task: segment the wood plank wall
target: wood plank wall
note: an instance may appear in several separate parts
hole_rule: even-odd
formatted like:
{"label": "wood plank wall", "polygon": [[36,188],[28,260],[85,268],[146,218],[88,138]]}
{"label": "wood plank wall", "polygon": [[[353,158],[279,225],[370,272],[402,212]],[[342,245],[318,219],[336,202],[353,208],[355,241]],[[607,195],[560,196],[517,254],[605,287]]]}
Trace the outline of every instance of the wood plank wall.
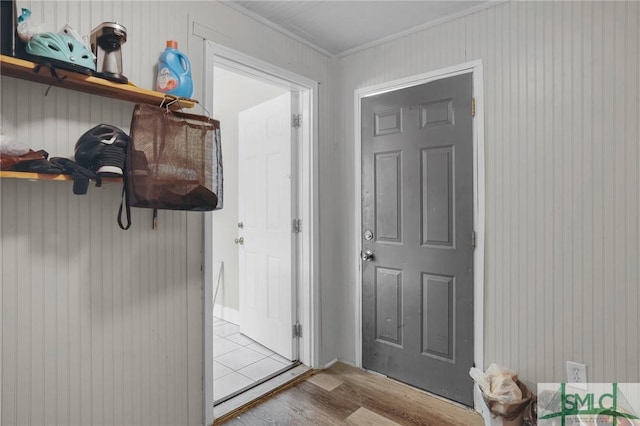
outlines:
{"label": "wood plank wall", "polygon": [[[199,219],[191,214],[176,212],[159,212],[160,231],[152,231],[150,210],[133,209],[133,228],[122,232],[115,223],[122,185],[92,186],[84,197],[73,195],[71,182],[1,181],[2,310],[2,424],[198,424],[202,407],[193,410],[188,402],[191,397],[201,405],[201,366],[193,374],[189,363],[200,363],[201,342],[190,340],[189,327],[199,328],[201,278],[198,263],[197,270],[187,262],[188,253],[201,250],[187,224]],[[44,96],[46,86],[2,77],[2,130],[36,149],[45,149],[52,156],[72,157],[74,143],[82,133],[98,123],[111,123],[128,132],[133,104],[53,88]],[[116,19],[127,26],[129,40],[123,47],[125,75],[142,87],[152,88],[152,67],[167,35],[186,39],[185,21],[171,19],[181,14],[169,3],[155,15],[135,1],[130,7],[121,2],[18,2],[18,7],[29,7],[36,22],[45,22],[47,30],[57,31],[67,22],[85,35],[102,21]],[[139,25],[152,20],[163,25]],[[139,38],[146,33],[146,42]]]}
{"label": "wood plank wall", "polygon": [[[481,58],[484,65],[486,180],[486,242],[484,363],[499,362],[517,370],[528,383],[565,380],[565,360],[586,363],[589,381],[640,382],[640,344],[638,334],[640,296],[639,287],[640,160],[639,51],[640,5],[636,2],[505,2],[504,3],[340,59],[337,70],[340,76],[338,121],[341,163],[333,179],[337,182],[353,182],[353,90]],[[344,221],[339,258],[348,259],[353,250],[353,185],[342,185],[348,189],[337,204]],[[343,329],[350,330],[354,315],[353,286],[348,286],[334,299],[343,303]],[[351,360],[355,352],[353,334],[345,333],[341,342],[344,359]],[[346,276],[345,283],[354,281],[352,262],[346,259],[337,268]]]}
{"label": "wood plank wall", "polygon": [[[0,424],[99,424],[173,425],[200,424],[202,420],[202,290],[203,214],[159,211],[159,231],[151,230],[151,210],[133,209],[133,228],[121,232],[115,221],[122,186],[90,187],[88,195],[74,196],[70,182],[33,182],[4,179],[0,182],[0,248],[2,270],[0,276]],[[154,67],[167,39],[178,39],[180,49],[191,58],[197,99],[202,99],[203,40],[192,35],[193,20],[214,29],[215,41],[306,76],[327,83],[330,59],[217,2],[18,1],[18,6],[31,8],[35,22],[45,22],[47,30],[58,31],[67,22],[84,35],[103,21],[117,20],[128,28],[128,39],[123,48],[124,74],[140,87],[153,88]],[[45,86],[2,76],[1,83],[2,128],[5,133],[55,156],[72,156],[74,143],[83,132],[100,123],[111,123],[128,132],[133,104],[52,88],[45,98]],[[321,115],[328,115],[328,106],[323,103]]]}

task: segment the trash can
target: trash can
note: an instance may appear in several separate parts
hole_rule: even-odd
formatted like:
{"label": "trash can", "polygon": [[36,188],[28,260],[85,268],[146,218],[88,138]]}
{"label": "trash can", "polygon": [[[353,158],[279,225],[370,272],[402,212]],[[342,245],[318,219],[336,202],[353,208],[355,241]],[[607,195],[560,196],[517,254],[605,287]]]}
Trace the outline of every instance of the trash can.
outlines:
{"label": "trash can", "polygon": [[492,364],[485,373],[475,367],[470,370],[470,374],[477,384],[483,399],[482,413],[485,425],[490,426],[522,426],[525,412],[533,400],[534,396],[530,389],[518,379],[516,374],[497,364]]}

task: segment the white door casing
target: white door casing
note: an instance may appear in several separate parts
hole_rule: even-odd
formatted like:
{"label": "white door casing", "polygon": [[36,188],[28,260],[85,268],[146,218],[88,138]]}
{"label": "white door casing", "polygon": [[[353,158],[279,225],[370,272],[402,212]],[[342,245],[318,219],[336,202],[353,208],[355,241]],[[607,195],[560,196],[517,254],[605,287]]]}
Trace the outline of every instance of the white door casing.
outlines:
{"label": "white door casing", "polygon": [[292,93],[285,94],[241,112],[239,116],[239,195],[239,213],[238,236],[240,300],[240,332],[284,357],[294,361],[297,357],[297,344],[291,333],[295,320],[295,289],[293,277],[292,247],[294,242],[292,230],[293,209],[292,202],[292,185],[296,178],[292,174],[292,145],[293,129],[291,125]]}

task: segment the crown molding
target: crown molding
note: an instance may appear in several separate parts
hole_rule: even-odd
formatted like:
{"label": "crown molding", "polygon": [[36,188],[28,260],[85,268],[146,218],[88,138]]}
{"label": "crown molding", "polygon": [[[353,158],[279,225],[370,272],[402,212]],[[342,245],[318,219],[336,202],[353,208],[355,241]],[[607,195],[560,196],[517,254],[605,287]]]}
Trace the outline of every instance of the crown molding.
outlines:
{"label": "crown molding", "polygon": [[340,59],[368,49],[405,37],[448,22],[461,18],[498,5],[506,2],[510,0],[491,0],[489,1],[469,9],[468,9],[448,15],[426,23],[415,26],[399,32],[364,44],[341,52],[335,55],[336,58]]}
{"label": "crown molding", "polygon": [[234,1],[223,1],[221,3],[241,13],[282,34],[305,45],[330,58],[336,58],[335,54],[319,46],[273,22],[240,5]]}

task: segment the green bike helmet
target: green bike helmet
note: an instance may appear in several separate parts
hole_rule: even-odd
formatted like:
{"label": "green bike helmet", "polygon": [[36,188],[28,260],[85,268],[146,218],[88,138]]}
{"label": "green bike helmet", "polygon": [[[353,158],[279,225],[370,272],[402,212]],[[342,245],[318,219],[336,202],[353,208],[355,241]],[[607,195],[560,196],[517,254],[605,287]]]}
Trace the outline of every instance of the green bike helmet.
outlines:
{"label": "green bike helmet", "polygon": [[84,44],[73,38],[63,34],[49,32],[34,35],[26,44],[25,50],[39,62],[50,62],[55,66],[81,72],[88,74],[95,72],[96,68],[92,53]]}

